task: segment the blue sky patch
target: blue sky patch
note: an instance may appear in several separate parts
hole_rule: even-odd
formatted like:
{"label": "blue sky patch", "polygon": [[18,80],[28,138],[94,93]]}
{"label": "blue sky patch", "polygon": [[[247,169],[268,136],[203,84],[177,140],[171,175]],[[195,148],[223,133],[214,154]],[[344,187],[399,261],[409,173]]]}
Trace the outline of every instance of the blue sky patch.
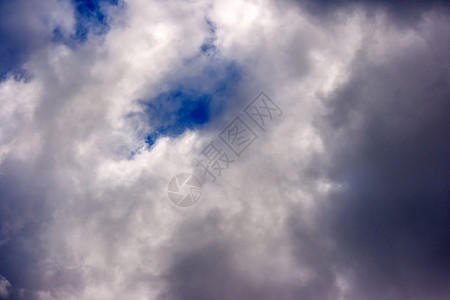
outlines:
{"label": "blue sky patch", "polygon": [[162,93],[155,98],[152,102],[146,104],[146,112],[152,123],[159,123],[159,127],[147,136],[146,141],[151,147],[156,140],[161,135],[173,137],[180,135],[187,129],[194,129],[208,122],[210,118],[210,103],[213,95],[195,90],[191,90],[187,88],[180,87],[172,91]]}
{"label": "blue sky patch", "polygon": [[109,31],[110,27],[107,21],[107,16],[103,8],[109,5],[118,6],[118,0],[73,0],[75,11],[75,33],[67,37],[62,32],[58,27],[53,30],[53,41],[57,43],[63,43],[72,47],[79,43],[85,42],[87,40],[88,34],[101,35],[105,34]]}
{"label": "blue sky patch", "polygon": [[159,137],[164,136],[175,137],[181,135],[188,129],[193,130],[200,129],[214,118],[219,116],[222,113],[226,99],[232,95],[241,77],[241,71],[235,62],[228,62],[212,59],[209,65],[202,70],[201,74],[187,78],[183,78],[178,82],[173,84],[171,89],[163,92],[149,101],[145,101],[141,100],[140,103],[145,106],[144,110],[149,123],[154,129],[146,136],[146,143],[151,147]]}

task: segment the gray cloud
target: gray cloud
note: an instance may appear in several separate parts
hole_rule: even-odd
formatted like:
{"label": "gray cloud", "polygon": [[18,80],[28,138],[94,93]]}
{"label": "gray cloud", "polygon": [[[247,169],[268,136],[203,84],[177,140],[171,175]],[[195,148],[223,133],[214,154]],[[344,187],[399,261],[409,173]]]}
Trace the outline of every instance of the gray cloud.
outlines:
{"label": "gray cloud", "polygon": [[[270,254],[257,263],[249,259],[237,259],[247,252],[235,237],[241,234],[238,220],[219,215],[212,224],[209,218],[203,218],[196,226],[183,221],[183,230],[174,234],[173,238],[181,243],[173,247],[179,250],[170,260],[172,265],[167,276],[168,290],[164,296],[173,299],[415,299],[446,299],[450,293],[448,284],[450,277],[450,217],[449,213],[450,147],[447,136],[450,125],[448,118],[450,91],[448,56],[450,46],[447,42],[449,24],[447,18],[438,13],[427,16],[429,21],[409,39],[390,44],[397,36],[386,38],[382,50],[378,49],[380,41],[370,33],[363,36],[363,43],[349,67],[351,71],[347,82],[322,99],[326,113],[315,121],[326,150],[310,161],[306,170],[297,170],[302,181],[291,182],[290,188],[312,189],[317,207],[316,213],[306,212],[304,204],[290,206],[284,223],[288,236],[278,231],[281,241],[288,245],[291,255],[283,256],[295,270],[307,275],[308,280],[297,278],[295,282],[274,280],[276,272],[264,272],[255,279],[249,270],[258,272],[270,263]],[[337,185],[325,197],[310,187],[315,181],[324,178]],[[251,218],[257,205],[247,204],[243,218]],[[227,231],[220,230],[224,223],[229,223],[233,230]],[[256,200],[252,197],[243,197],[245,202]],[[292,279],[296,272],[285,270]],[[260,195],[261,199],[269,200],[270,196]],[[282,195],[276,201],[286,201]],[[269,212],[273,206],[264,206]],[[251,186],[258,191],[263,187]]]}
{"label": "gray cloud", "polygon": [[369,39],[352,65],[353,72],[348,82],[329,98],[329,113],[324,119],[323,132],[328,153],[328,163],[323,167],[326,176],[343,187],[330,195],[324,219],[330,224],[330,236],[336,241],[338,254],[342,264],[352,271],[356,288],[354,298],[375,299],[446,299],[450,292],[448,284],[450,277],[450,191],[448,183],[450,179],[450,143],[448,137],[450,122],[448,116],[450,109],[450,65],[444,62],[449,61],[450,46],[448,42],[449,22],[437,15],[429,31],[422,32],[422,37],[414,46],[402,50],[393,48],[391,55],[382,62],[371,60],[369,54],[373,46]]}
{"label": "gray cloud", "polygon": [[[171,265],[165,277],[167,283],[167,290],[161,294],[161,299],[287,299],[335,299],[338,293],[332,269],[323,255],[327,251],[310,230],[303,230],[303,235],[299,231],[292,237],[294,241],[299,241],[307,247],[301,250],[299,265],[311,278],[305,281],[295,277],[286,269],[275,270],[270,268],[271,260],[276,260],[276,249],[273,257],[263,255],[260,260],[253,257],[248,257],[248,252],[255,249],[247,249],[237,237],[238,230],[235,226],[236,220],[227,220],[218,212],[213,212],[193,222],[189,221],[183,223],[182,228],[173,235],[176,242],[170,258]],[[233,228],[231,232],[224,232],[221,228],[224,222],[233,222]],[[275,249],[281,246],[276,244],[268,246]],[[249,248],[258,247],[255,243]],[[289,263],[295,265],[295,259]],[[289,255],[284,258],[290,259]]]}
{"label": "gray cloud", "polygon": [[15,1],[1,1],[0,6],[0,78],[5,77],[8,73],[23,74],[26,69],[25,65],[30,57],[45,48],[51,40],[54,28],[59,25],[63,31],[68,31],[72,30],[73,17],[70,13],[70,3],[63,1],[30,1],[19,0]]}
{"label": "gray cloud", "polygon": [[0,297],[1,299],[5,299],[9,298],[10,291],[11,287],[11,285],[8,280],[4,277],[0,275]]}
{"label": "gray cloud", "polygon": [[386,12],[390,17],[391,21],[396,24],[402,26],[415,24],[421,20],[424,13],[430,12],[433,9],[449,11],[450,1],[446,0],[435,0],[431,1],[423,0],[403,0],[399,1],[387,0],[371,0],[367,1],[359,0],[339,0],[335,1],[331,0],[321,0],[317,1],[311,0],[288,0],[297,4],[302,8],[319,17],[333,19],[333,14],[337,11],[345,11],[350,9],[359,8],[365,9],[369,16],[377,12]]}
{"label": "gray cloud", "polygon": [[[331,25],[322,19],[319,23],[300,10],[288,10],[273,3],[245,1],[152,2],[135,0],[113,18],[110,31],[103,37],[91,37],[77,49],[55,44],[26,61],[34,76],[29,82],[12,78],[0,83],[0,272],[12,284],[11,299],[299,299],[314,300],[395,299],[440,300],[448,297],[449,225],[448,207],[449,147],[445,134],[449,125],[446,114],[449,110],[448,17],[442,13],[424,13],[422,21],[406,32],[392,25],[393,18],[377,20],[344,8],[342,20]],[[206,17],[215,24],[214,45],[216,58],[234,62],[243,69],[241,82],[234,87],[232,96],[215,105],[224,107],[223,118],[212,120],[203,130],[186,132],[175,138],[159,138],[150,150],[143,146],[146,133],[154,126],[152,118],[132,117],[144,114],[136,100],[154,98],[171,82],[208,85],[209,79],[198,75],[212,62],[210,57],[200,56],[193,67],[186,69],[186,62],[199,55],[211,32],[205,22]],[[261,88],[268,92],[286,113],[283,120],[263,135],[216,183],[205,183],[203,198],[193,209],[180,210],[170,205],[166,193],[167,181],[178,172],[190,169],[192,159]]]}

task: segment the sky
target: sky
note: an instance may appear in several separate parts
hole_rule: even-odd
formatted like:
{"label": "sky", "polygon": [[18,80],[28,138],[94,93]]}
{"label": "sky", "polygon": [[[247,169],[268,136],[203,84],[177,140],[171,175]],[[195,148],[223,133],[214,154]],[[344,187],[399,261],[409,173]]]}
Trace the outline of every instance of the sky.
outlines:
{"label": "sky", "polygon": [[0,299],[53,300],[165,299],[356,300],[450,300],[450,1],[332,0],[0,0]]}

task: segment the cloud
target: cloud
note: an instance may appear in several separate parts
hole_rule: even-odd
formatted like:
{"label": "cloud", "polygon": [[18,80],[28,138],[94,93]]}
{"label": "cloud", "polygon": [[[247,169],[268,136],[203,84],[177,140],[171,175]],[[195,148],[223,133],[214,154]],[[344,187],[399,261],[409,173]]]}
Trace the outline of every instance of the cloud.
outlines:
{"label": "cloud", "polygon": [[445,113],[449,108],[448,98],[450,94],[449,67],[440,63],[447,60],[449,45],[442,41],[442,33],[448,30],[449,21],[438,14],[431,14],[421,28],[403,41],[385,41],[389,46],[374,59],[375,39],[369,39],[353,63],[353,73],[348,82],[337,90],[328,100],[329,113],[324,119],[324,137],[330,153],[324,171],[328,178],[344,186],[330,195],[326,216],[330,223],[331,234],[336,241],[347,267],[352,265],[357,293],[355,297],[393,299],[405,298],[416,299],[444,299],[449,292],[446,282],[450,279],[448,260],[450,228],[448,209],[449,190],[446,183],[450,178],[448,153],[450,146],[445,136],[449,123]]}
{"label": "cloud", "polygon": [[322,0],[318,1],[304,0],[288,0],[291,2],[297,4],[302,8],[321,18],[334,19],[333,14],[340,11],[344,12],[350,10],[363,8],[367,14],[372,16],[382,12],[386,13],[390,18],[390,20],[393,24],[407,27],[421,21],[424,14],[434,10],[441,10],[448,11],[449,5],[449,1],[443,0],[428,1],[406,0],[399,1],[385,0],[374,0],[366,1],[356,0],[346,1],[342,0],[336,1]]}
{"label": "cloud", "polygon": [[4,277],[0,275],[0,298],[5,299],[6,299],[9,297],[9,293],[11,288],[11,285],[9,281]]}
{"label": "cloud", "polygon": [[23,74],[28,59],[42,50],[47,45],[48,41],[52,36],[52,30],[57,26],[64,32],[70,32],[74,21],[71,11],[70,4],[66,1],[20,1],[3,1],[0,4],[0,25],[2,29],[0,33],[0,79],[4,80],[9,73]]}
{"label": "cloud", "polygon": [[[142,116],[147,122],[152,124],[152,131],[147,138],[147,142],[151,146],[159,137],[164,136],[175,137],[183,133],[188,129],[198,129],[212,119],[218,118],[226,108],[225,99],[233,96],[234,91],[238,85],[241,77],[241,72],[239,67],[235,63],[224,60],[218,59],[216,59],[214,55],[206,61],[196,58],[182,69],[189,70],[183,75],[187,77],[178,78],[174,83],[167,83],[169,91],[163,91],[155,97],[147,101],[141,100],[141,105],[144,106]],[[172,78],[179,77],[174,74]],[[194,67],[189,65],[194,63]],[[203,67],[198,67],[199,63]],[[203,64],[207,64],[206,68]]]}
{"label": "cloud", "polygon": [[[7,76],[0,84],[0,273],[9,279],[12,299],[376,299],[445,299],[448,295],[448,189],[448,144],[445,138],[448,106],[448,17],[436,10],[422,13],[415,26],[397,27],[393,15],[376,12],[371,18],[363,9],[342,9],[342,17],[331,23],[285,4],[268,1],[139,1],[125,2],[78,2],[41,12],[17,7],[17,14],[53,16],[67,23],[60,37],[53,31],[63,25],[43,26],[39,45],[16,46],[28,54],[14,63],[23,66],[30,78]],[[172,205],[165,194],[169,180],[179,172],[194,172],[194,159],[211,140],[227,150],[217,135],[238,115],[258,133],[258,139],[214,183],[204,180],[202,200],[192,208],[180,209]],[[263,133],[242,110],[263,89],[286,113]],[[33,33],[19,32],[20,40]],[[20,30],[10,21],[11,30]]]}

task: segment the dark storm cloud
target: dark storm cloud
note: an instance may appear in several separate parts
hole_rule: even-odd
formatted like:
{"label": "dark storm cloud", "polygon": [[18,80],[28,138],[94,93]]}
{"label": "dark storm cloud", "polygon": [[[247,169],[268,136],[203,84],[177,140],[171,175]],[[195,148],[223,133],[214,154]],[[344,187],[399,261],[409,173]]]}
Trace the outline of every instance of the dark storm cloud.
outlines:
{"label": "dark storm cloud", "polygon": [[0,274],[6,277],[12,286],[11,299],[19,299],[19,290],[22,288],[27,288],[26,296],[29,290],[37,289],[40,283],[39,260],[43,250],[43,245],[37,235],[42,228],[44,219],[49,217],[46,211],[46,203],[42,191],[42,187],[33,175],[33,171],[27,166],[16,161],[7,161],[2,163],[2,172],[0,176]]}
{"label": "dark storm cloud", "polygon": [[355,287],[356,299],[447,299],[450,294],[450,179],[450,67],[448,63],[450,50],[450,27],[447,20],[434,27],[433,33],[404,51],[394,50],[396,54],[382,63],[371,60],[366,54],[373,45],[367,44],[353,64],[353,73],[349,82],[329,99],[332,106],[322,128],[330,161],[325,167],[325,176],[343,186],[329,197],[327,213],[321,218],[329,223],[329,234],[336,244],[336,261],[342,268],[350,271]]}
{"label": "dark storm cloud", "polygon": [[272,283],[269,275],[266,282],[253,282],[244,276],[239,270],[243,266],[237,267],[233,261],[233,252],[230,245],[218,243],[206,246],[181,256],[171,270],[170,276],[167,279],[170,284],[170,291],[162,298],[167,299],[205,300],[212,299],[277,299],[288,296],[291,292],[289,288],[285,286]]}
{"label": "dark storm cloud", "polygon": [[22,1],[0,1],[0,80],[5,76],[7,72],[16,72],[20,71],[22,65],[33,51],[38,48],[42,47],[44,43],[38,26],[35,25],[38,22],[36,14],[33,12],[35,3],[31,1]]}
{"label": "dark storm cloud", "polygon": [[[336,300],[336,289],[333,284],[334,278],[328,266],[329,261],[323,259],[322,255],[325,251],[319,248],[320,242],[306,250],[310,256],[304,260],[309,260],[308,264],[311,268],[307,270],[309,276],[313,277],[307,284],[293,280],[283,280],[260,265],[243,258],[244,253],[235,237],[225,234],[220,228],[226,220],[220,213],[212,212],[203,218],[182,225],[176,235],[176,242],[173,246],[176,250],[171,255],[172,266],[170,267],[165,279],[168,284],[167,290],[159,299],[185,300],[232,299],[257,299],[264,300],[291,299],[314,300]],[[259,267],[263,267],[255,278],[253,271]],[[315,239],[311,232],[306,232],[310,240]]]}
{"label": "dark storm cloud", "polygon": [[77,289],[80,281],[78,272],[59,268],[56,272],[50,263],[42,258],[46,256],[49,246],[46,239],[42,234],[53,218],[55,204],[50,204],[49,194],[46,190],[54,184],[44,168],[36,168],[36,165],[26,163],[12,159],[8,159],[1,164],[0,183],[0,276],[4,276],[11,285],[8,299],[37,299],[36,293],[41,290],[49,289],[60,286]]}
{"label": "dark storm cloud", "polygon": [[450,1],[446,0],[402,0],[398,1],[392,0],[288,0],[299,4],[301,8],[305,9],[314,14],[323,17],[328,17],[335,11],[341,9],[345,9],[353,7],[361,7],[366,8],[367,12],[372,13],[378,10],[382,10],[387,12],[394,22],[402,25],[412,23],[418,21],[421,17],[423,13],[435,8],[448,10],[450,6]]}

